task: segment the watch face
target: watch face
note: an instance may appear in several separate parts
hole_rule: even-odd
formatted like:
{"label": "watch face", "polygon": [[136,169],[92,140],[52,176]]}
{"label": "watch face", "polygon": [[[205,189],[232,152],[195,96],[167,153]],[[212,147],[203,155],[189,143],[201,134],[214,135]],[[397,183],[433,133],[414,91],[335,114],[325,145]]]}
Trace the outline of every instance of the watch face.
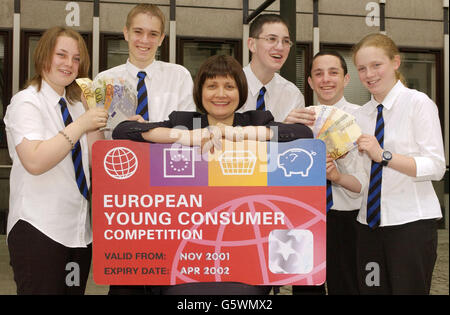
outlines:
{"label": "watch face", "polygon": [[392,159],[392,155],[391,152],[387,151],[384,151],[383,154],[383,159],[386,160],[390,160]]}

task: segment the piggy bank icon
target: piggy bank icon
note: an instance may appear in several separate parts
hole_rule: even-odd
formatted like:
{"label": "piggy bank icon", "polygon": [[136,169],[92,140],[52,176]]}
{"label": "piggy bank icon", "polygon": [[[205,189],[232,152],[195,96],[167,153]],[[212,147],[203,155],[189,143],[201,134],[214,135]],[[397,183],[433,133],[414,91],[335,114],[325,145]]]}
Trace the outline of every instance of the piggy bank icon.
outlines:
{"label": "piggy bank icon", "polygon": [[314,162],[313,156],[315,156],[317,152],[309,152],[303,149],[299,148],[294,148],[286,151],[278,155],[278,167],[284,170],[284,177],[291,177],[292,174],[299,174],[303,177],[307,177],[312,166]]}

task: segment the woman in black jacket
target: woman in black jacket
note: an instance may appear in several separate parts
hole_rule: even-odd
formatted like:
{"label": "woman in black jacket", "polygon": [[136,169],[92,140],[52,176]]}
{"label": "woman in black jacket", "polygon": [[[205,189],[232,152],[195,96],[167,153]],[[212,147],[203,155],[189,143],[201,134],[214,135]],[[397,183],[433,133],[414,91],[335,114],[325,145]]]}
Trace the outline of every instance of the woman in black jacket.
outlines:
{"label": "woman in black jacket", "polygon": [[[221,138],[225,138],[229,140],[253,140],[264,141],[275,140],[281,142],[286,142],[301,138],[313,138],[311,128],[301,124],[286,124],[275,122],[272,114],[268,111],[256,110],[240,113],[235,112],[246,103],[248,88],[246,78],[241,66],[232,56],[212,56],[203,63],[195,79],[193,95],[197,107],[200,112],[189,112],[175,111],[170,114],[168,121],[161,122],[125,121],[119,124],[113,131],[113,138],[162,143],[178,143],[189,146],[201,145],[203,151],[211,150],[220,146]],[[177,294],[212,294],[217,295],[236,294],[253,295],[269,294],[271,287],[265,286],[256,286],[235,282],[223,282],[219,283],[190,283],[161,287],[162,295]]]}
{"label": "woman in black jacket", "polygon": [[[286,142],[301,138],[313,138],[311,129],[301,124],[286,124],[275,122],[272,114],[268,111],[255,110],[242,113],[235,112],[243,106],[247,98],[248,88],[245,75],[240,65],[233,57],[220,55],[208,58],[202,65],[195,80],[193,94],[195,102],[199,112],[192,112],[174,111],[169,116],[169,120],[161,122],[125,121],[118,125],[113,132],[113,139],[127,139],[144,142],[144,141],[160,143],[178,143],[189,146],[196,145],[202,145],[204,151],[211,148],[212,144],[218,144],[214,137],[221,136],[233,140],[253,140],[264,141],[273,140],[281,142]],[[194,132],[193,130],[201,128],[203,132]]]}

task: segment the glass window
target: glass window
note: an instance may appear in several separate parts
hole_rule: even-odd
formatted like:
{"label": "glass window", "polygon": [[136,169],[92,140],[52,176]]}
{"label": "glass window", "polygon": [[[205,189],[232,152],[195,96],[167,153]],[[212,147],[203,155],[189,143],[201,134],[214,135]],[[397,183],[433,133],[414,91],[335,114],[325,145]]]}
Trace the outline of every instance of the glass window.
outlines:
{"label": "glass window", "polygon": [[[5,127],[3,120],[6,109],[8,104],[9,104],[12,90],[12,81],[11,76],[12,70],[11,53],[12,37],[12,31],[4,31],[0,30],[0,148],[6,148],[7,146]],[[0,165],[10,165],[11,163],[7,151],[0,149]]]}
{"label": "glass window", "polygon": [[234,57],[240,61],[237,56],[236,48],[237,44],[233,43],[213,42],[204,41],[198,42],[181,40],[182,52],[182,60],[180,63],[189,70],[193,78],[195,77],[202,63],[209,57],[215,55],[229,55]]}
{"label": "glass window", "polygon": [[409,88],[418,90],[426,94],[436,103],[436,56],[432,53],[425,53],[405,52],[401,53],[402,63],[399,70],[405,78],[407,85]]}
{"label": "glass window", "polygon": [[299,88],[303,95],[305,95],[305,88],[306,80],[305,76],[306,64],[306,49],[301,47],[297,47],[296,64],[296,86]]}
{"label": "glass window", "polygon": [[26,80],[30,79],[35,75],[34,60],[33,55],[36,48],[38,42],[41,36],[34,35],[28,37],[28,59],[27,57],[28,63],[27,76]]}
{"label": "glass window", "polygon": [[109,69],[122,64],[126,63],[126,62],[128,58],[128,43],[123,39],[108,39],[107,42],[107,56],[106,60],[107,60],[106,68]]}
{"label": "glass window", "polygon": [[363,85],[359,79],[358,73],[356,68],[353,62],[352,54],[351,50],[347,50],[341,49],[342,50],[337,50],[343,57],[346,62],[349,76],[350,76],[350,80],[348,84],[344,90],[344,96],[348,102],[353,103],[359,105],[363,105],[370,100],[370,93]]}
{"label": "glass window", "polygon": [[3,119],[4,112],[4,96],[6,93],[6,89],[5,72],[6,71],[5,66],[6,62],[5,61],[5,53],[6,49],[5,46],[6,44],[5,39],[6,38],[0,35],[0,119]]}

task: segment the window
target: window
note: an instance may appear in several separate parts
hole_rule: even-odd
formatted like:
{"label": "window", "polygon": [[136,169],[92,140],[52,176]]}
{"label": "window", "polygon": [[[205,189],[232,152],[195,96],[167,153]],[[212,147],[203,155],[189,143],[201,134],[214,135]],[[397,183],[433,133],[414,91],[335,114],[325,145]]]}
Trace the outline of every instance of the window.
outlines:
{"label": "window", "polygon": [[409,88],[415,89],[423,92],[429,96],[436,104],[436,58],[435,54],[429,53],[423,53],[405,52],[401,54],[402,62],[401,66],[399,70],[405,78]]}
{"label": "window", "polygon": [[305,105],[308,106],[313,104],[313,100],[312,91],[309,86],[307,82],[307,68],[309,67],[310,57],[309,50],[310,52],[310,46],[306,44],[297,44],[296,51],[296,80],[295,84],[300,90],[304,96],[305,100]]}
{"label": "window", "polygon": [[7,37],[2,34],[1,33],[0,40],[0,118],[2,118],[3,120],[4,115],[4,111],[5,101],[4,96],[6,93],[6,81],[7,81],[5,76],[6,72],[5,66],[6,66],[5,58],[6,50],[6,38]]}
{"label": "window", "polygon": [[363,85],[359,79],[358,72],[353,62],[352,53],[350,49],[338,49],[337,51],[341,54],[346,62],[349,76],[350,76],[350,81],[344,90],[344,96],[348,102],[353,103],[359,105],[363,105],[370,100],[370,93]]}
{"label": "window", "polygon": [[11,36],[11,31],[4,31],[0,30],[0,148],[4,148],[7,146],[6,137],[4,129],[5,127],[3,121],[4,116],[6,109],[6,107],[9,103],[11,96],[12,83],[11,76],[12,70],[11,53],[10,55],[11,48],[11,44],[10,40]]}
{"label": "window", "polygon": [[41,36],[34,35],[28,37],[28,56],[27,60],[30,62],[28,62],[27,73],[27,79],[31,79],[35,74],[34,60],[33,55],[35,50],[37,46],[37,44]]}
{"label": "window", "polygon": [[215,55],[229,55],[235,57],[241,63],[241,46],[240,41],[234,40],[216,40],[194,39],[180,39],[178,47],[180,48],[178,54],[177,62],[187,68],[194,79],[202,63],[209,57]]}

